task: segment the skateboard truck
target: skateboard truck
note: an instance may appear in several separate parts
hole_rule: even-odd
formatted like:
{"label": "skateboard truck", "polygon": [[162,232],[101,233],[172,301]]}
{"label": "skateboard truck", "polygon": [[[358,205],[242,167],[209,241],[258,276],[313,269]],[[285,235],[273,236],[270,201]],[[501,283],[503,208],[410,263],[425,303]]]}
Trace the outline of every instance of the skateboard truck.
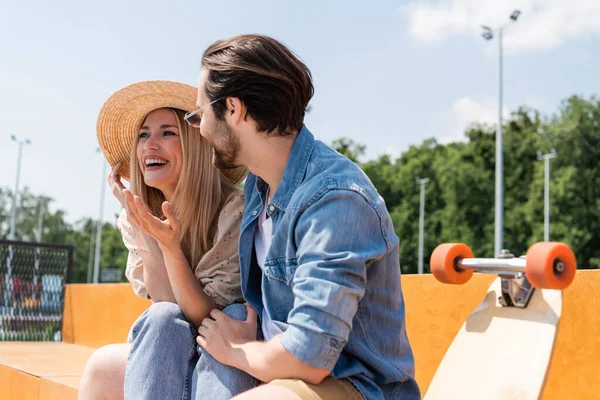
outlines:
{"label": "skateboard truck", "polygon": [[[519,308],[526,308],[535,289],[531,285],[524,272],[518,272],[511,275],[500,274],[501,282],[501,288],[502,296],[498,296],[498,302],[504,307],[509,307],[513,306]],[[497,259],[509,259],[515,257],[507,250],[502,250]],[[522,256],[521,258],[526,258]]]}
{"label": "skateboard truck", "polygon": [[476,272],[496,274],[501,278],[501,287],[502,295],[498,299],[499,303],[505,307],[509,307],[526,308],[534,291],[533,287],[525,275],[526,259],[524,256],[517,258],[507,250],[503,249],[495,259],[487,259],[477,258],[456,260],[457,268],[468,268]]}
{"label": "skateboard truck", "polygon": [[576,259],[571,249],[563,243],[542,242],[534,244],[528,251],[527,255],[516,258],[507,250],[502,250],[496,258],[474,258],[471,248],[461,243],[446,243],[438,246],[431,255],[430,266],[433,274],[440,282],[454,284],[464,284],[470,279],[474,272],[497,274],[501,279],[502,296],[497,299],[502,306],[523,308],[527,307],[535,288],[542,289],[563,289],[570,285],[575,276],[576,266]]}

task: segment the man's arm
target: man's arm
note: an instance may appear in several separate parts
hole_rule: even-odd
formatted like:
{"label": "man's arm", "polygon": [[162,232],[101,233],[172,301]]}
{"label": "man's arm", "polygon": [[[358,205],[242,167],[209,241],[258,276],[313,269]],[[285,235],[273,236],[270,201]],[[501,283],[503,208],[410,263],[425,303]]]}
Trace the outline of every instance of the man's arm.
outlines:
{"label": "man's arm", "polygon": [[198,331],[197,342],[216,359],[221,363],[235,367],[248,373],[263,382],[269,382],[275,379],[294,378],[300,379],[312,384],[319,384],[330,372],[329,370],[312,367],[300,361],[285,349],[281,344],[278,335],[267,342],[257,342],[256,337],[258,320],[256,311],[247,304],[248,315],[246,321],[239,321],[231,318],[219,310],[212,310],[210,319],[205,319]]}
{"label": "man's arm", "polygon": [[348,340],[359,305],[366,291],[368,266],[373,261],[385,255],[389,250],[388,242],[383,234],[381,216],[362,194],[350,189],[335,189],[327,192],[306,209],[299,218],[296,229],[298,265],[294,272],[293,283],[294,304],[287,317],[288,328],[280,337],[280,344],[296,358],[313,367],[332,370]]}
{"label": "man's arm", "polygon": [[[276,338],[266,343],[256,343],[250,326],[245,334],[239,334],[229,327],[227,318],[204,321],[199,331],[198,343],[219,361],[242,369],[259,379],[298,378],[311,382],[319,382],[333,369],[349,336],[353,319],[366,289],[367,279],[367,263],[382,256],[388,251],[387,242],[383,235],[379,215],[363,196],[350,190],[334,190],[327,193],[317,202],[308,208],[300,218],[296,228],[298,263],[293,280],[294,305],[288,316],[288,329]],[[356,228],[360,222],[360,233]]]}
{"label": "man's arm", "polygon": [[294,378],[302,380],[308,383],[316,385],[320,383],[325,377],[329,375],[330,370],[312,367],[302,362],[296,358],[281,345],[279,335],[267,342],[249,342],[241,346],[236,355],[236,367],[245,371],[256,378],[264,382],[269,382],[275,379]]}

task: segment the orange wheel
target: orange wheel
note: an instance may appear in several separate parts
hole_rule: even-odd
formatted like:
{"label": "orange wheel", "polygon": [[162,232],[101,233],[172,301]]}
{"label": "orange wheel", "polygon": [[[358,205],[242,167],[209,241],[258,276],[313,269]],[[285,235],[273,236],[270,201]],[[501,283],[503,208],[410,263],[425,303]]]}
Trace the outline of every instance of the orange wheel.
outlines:
{"label": "orange wheel", "polygon": [[452,284],[464,284],[470,279],[473,274],[473,270],[469,269],[463,269],[457,270],[455,267],[457,260],[465,258],[474,258],[473,253],[469,247],[461,243],[445,243],[436,247],[430,258],[430,266],[432,274],[441,282]]}
{"label": "orange wheel", "polygon": [[532,286],[539,289],[563,289],[570,285],[574,278],[577,266],[575,256],[571,249],[564,243],[550,242],[540,242],[531,246],[526,255],[526,263],[525,272],[528,279]]}

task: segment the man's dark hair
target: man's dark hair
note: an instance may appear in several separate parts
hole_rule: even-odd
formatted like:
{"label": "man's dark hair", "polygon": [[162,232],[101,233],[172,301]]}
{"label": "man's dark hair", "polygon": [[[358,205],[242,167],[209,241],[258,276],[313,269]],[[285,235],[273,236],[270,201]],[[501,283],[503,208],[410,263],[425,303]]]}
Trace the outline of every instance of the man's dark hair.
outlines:
{"label": "man's dark hair", "polygon": [[[227,97],[237,97],[246,105],[247,114],[257,122],[257,129],[268,133],[277,132],[282,135],[288,135],[301,128],[307,106],[314,93],[311,74],[307,66],[294,55],[286,46],[274,39],[263,35],[241,35],[215,42],[203,53],[202,66],[209,71],[205,89],[210,101]],[[217,101],[213,106],[214,113],[219,120],[223,119],[226,106],[224,101]]]}

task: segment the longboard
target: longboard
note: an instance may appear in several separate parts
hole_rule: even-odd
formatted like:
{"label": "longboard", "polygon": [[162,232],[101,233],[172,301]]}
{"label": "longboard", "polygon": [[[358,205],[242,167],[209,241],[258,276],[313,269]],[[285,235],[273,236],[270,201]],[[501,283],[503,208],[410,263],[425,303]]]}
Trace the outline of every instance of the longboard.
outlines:
{"label": "longboard", "polygon": [[516,258],[482,259],[473,258],[471,250],[463,244],[446,244],[437,247],[431,258],[431,269],[438,280],[447,283],[462,284],[469,280],[474,271],[498,274],[482,301],[465,322],[447,351],[424,397],[425,400],[448,399],[517,399],[521,400],[538,399],[543,388],[556,337],[562,309],[562,290],[572,282],[576,267],[575,257],[566,245],[559,243],[539,243],[531,247],[527,257]]}

